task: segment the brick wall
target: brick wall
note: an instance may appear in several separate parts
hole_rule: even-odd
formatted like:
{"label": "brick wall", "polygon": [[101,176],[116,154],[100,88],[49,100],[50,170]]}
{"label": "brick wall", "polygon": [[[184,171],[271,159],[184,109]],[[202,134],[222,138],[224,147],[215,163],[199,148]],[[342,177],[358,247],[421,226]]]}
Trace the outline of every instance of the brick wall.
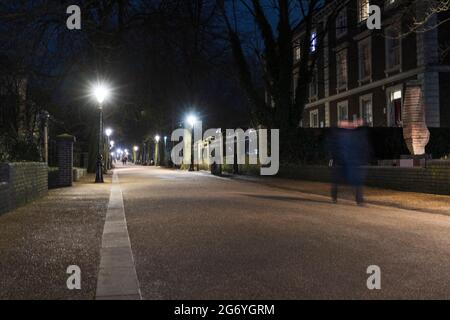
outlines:
{"label": "brick wall", "polygon": [[[450,168],[442,166],[443,167],[421,168],[380,167],[367,167],[367,174],[366,185],[376,187],[403,191],[418,192],[434,194],[450,195]],[[314,181],[327,182],[331,182],[331,171],[329,167],[321,166],[289,166],[281,166],[279,176],[283,177]]]}
{"label": "brick wall", "polygon": [[29,202],[46,194],[48,190],[48,169],[45,163],[24,162],[22,163],[9,163],[0,165],[0,213],[6,212]]}

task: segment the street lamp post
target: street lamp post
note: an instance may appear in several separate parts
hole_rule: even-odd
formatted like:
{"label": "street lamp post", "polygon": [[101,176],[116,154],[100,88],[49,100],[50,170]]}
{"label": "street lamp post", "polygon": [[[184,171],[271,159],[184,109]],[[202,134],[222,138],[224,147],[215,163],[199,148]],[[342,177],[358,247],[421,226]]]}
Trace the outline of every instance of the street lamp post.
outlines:
{"label": "street lamp post", "polygon": [[111,169],[110,156],[110,152],[111,146],[110,137],[112,134],[113,130],[109,128],[108,127],[105,131],[105,132],[107,139],[107,148],[105,148],[105,152],[106,162],[105,160],[106,166],[106,170],[104,171]]}
{"label": "street lamp post", "polygon": [[160,151],[159,148],[160,136],[158,135],[156,135],[154,139],[155,139],[155,166],[158,166],[159,162],[159,158],[160,154],[159,156]]}
{"label": "street lamp post", "polygon": [[103,158],[102,154],[103,146],[103,103],[109,94],[109,90],[103,85],[99,84],[94,88],[93,93],[98,103],[99,111],[99,129],[98,150],[98,154],[96,166],[96,176],[95,183],[104,183],[103,174]]}
{"label": "street lamp post", "polygon": [[167,141],[168,137],[166,136],[164,136],[164,155],[163,160],[164,166],[168,166],[167,157],[168,159],[167,150]]}
{"label": "street lamp post", "polygon": [[136,165],[137,159],[137,151],[139,151],[139,147],[138,146],[134,146],[133,149],[133,160]]}
{"label": "street lamp post", "polygon": [[194,166],[194,128],[196,121],[197,123],[197,118],[193,115],[189,115],[186,120],[188,121],[186,122],[190,125],[191,129],[191,159],[189,169],[189,171],[195,171]]}
{"label": "street lamp post", "polygon": [[[113,151],[114,155],[112,153],[111,156],[110,167],[113,168],[113,163],[115,163],[116,157],[115,159],[116,155]],[[113,149],[115,145],[115,141],[111,140],[110,143],[110,151],[113,150]]]}

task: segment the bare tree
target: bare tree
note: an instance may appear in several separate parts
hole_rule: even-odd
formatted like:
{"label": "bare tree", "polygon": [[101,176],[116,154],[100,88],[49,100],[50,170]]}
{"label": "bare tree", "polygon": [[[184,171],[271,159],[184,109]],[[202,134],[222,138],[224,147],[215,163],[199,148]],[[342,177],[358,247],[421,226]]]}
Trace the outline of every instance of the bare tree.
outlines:
{"label": "bare tree", "polygon": [[[399,3],[398,9],[401,20],[406,22],[406,27],[401,30],[398,30],[398,35],[394,38],[405,38],[413,34],[423,34],[434,31],[439,28],[444,28],[444,33],[450,31],[450,0],[404,0]],[[450,41],[440,42],[440,63],[448,63],[450,54]]]}
{"label": "bare tree", "polygon": [[[330,1],[326,3],[330,11],[324,19],[319,20],[317,16],[324,5],[323,1],[315,0],[299,0],[295,1],[283,0],[262,1],[258,0],[249,0],[231,1],[231,9],[230,3],[218,0],[236,63],[242,85],[245,89],[251,102],[253,114],[256,124],[276,128],[284,127],[286,133],[298,127],[308,95],[309,86],[319,54],[322,50],[329,23],[335,12],[344,6],[347,1]],[[263,44],[263,50],[251,52],[246,51],[242,35],[237,27],[235,9],[238,5],[243,7],[250,13]],[[294,64],[293,49],[294,34],[297,30],[301,30],[302,34],[300,42],[301,54],[297,86],[293,89],[293,68]],[[256,84],[257,80],[252,77],[251,63],[247,61],[255,56],[260,61],[264,90],[267,94],[268,99],[264,97]],[[272,21],[275,14],[276,22]]]}

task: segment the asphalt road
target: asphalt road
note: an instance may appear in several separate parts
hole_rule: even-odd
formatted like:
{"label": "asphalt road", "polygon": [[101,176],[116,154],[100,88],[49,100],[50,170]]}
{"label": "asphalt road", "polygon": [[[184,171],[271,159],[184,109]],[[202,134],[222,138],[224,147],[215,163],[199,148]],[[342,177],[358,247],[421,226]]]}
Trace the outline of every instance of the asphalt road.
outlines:
{"label": "asphalt road", "polygon": [[[140,288],[144,299],[337,299],[450,298],[450,216],[378,206],[359,207],[350,202],[333,204],[325,197],[284,190],[248,182],[216,177],[207,174],[143,167],[118,168],[130,238]],[[381,270],[381,290],[369,290],[366,285],[367,267],[377,265]]]}

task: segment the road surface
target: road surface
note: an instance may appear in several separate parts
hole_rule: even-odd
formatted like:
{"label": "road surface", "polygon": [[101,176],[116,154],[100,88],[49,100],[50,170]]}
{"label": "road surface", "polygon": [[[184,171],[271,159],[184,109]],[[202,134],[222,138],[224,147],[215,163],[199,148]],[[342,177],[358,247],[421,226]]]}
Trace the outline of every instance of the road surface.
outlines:
{"label": "road surface", "polygon": [[[179,171],[147,167],[125,167],[116,170],[123,197],[124,209],[140,293],[143,299],[341,299],[450,298],[450,216],[379,206],[359,207],[350,202],[333,204],[325,197],[284,190],[248,182],[212,176],[205,173]],[[367,267],[376,265],[381,269],[381,290],[368,290],[367,285]]]}

